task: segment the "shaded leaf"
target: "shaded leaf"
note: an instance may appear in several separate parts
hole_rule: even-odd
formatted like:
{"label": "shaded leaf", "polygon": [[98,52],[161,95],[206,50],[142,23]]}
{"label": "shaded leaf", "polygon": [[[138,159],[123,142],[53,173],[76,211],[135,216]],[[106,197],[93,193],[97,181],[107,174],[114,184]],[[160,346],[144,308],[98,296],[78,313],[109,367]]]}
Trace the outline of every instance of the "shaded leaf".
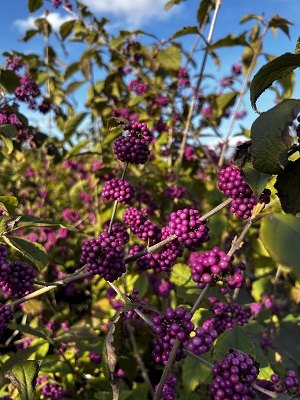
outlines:
{"label": "shaded leaf", "polygon": [[247,22],[252,19],[255,19],[259,21],[259,22],[263,22],[263,18],[261,16],[253,14],[247,14],[243,16],[240,21],[241,24]]}
{"label": "shaded leaf", "polygon": [[30,29],[26,31],[25,36],[24,36],[19,40],[25,42],[26,42],[36,35],[36,34],[40,32],[36,29]]}
{"label": "shaded leaf", "polygon": [[12,140],[11,138],[4,135],[1,135],[1,138],[7,150],[7,154],[11,154],[12,153],[14,149],[14,145]]}
{"label": "shaded leaf", "polygon": [[260,95],[277,80],[285,77],[300,65],[300,54],[286,53],[272,60],[261,68],[254,77],[251,83],[250,88],[250,99],[252,108],[257,112],[259,112],[256,106],[256,102]]}
{"label": "shaded leaf", "polygon": [[13,138],[16,136],[17,132],[16,126],[8,124],[2,124],[4,125],[0,125],[0,130],[5,136]]}
{"label": "shaded leaf", "polygon": [[[48,337],[45,333],[38,329],[34,328],[33,329],[30,325],[18,324],[10,323],[9,325],[10,329],[17,330],[21,332],[21,333],[25,333],[36,337],[42,338],[48,341],[49,338]],[[24,303],[27,304],[27,303],[28,302]]]}
{"label": "shaded leaf", "polygon": [[292,268],[295,273],[299,276],[300,274],[300,266],[299,262],[300,252],[300,218],[291,215],[273,214],[263,219],[260,229],[260,237],[265,247],[270,255],[276,262]]}
{"label": "shaded leaf", "polygon": [[289,133],[289,127],[300,111],[300,100],[290,99],[288,100],[284,100],[279,104],[267,111],[261,114],[253,123],[251,129],[251,138],[252,142],[251,147],[251,152],[253,159],[253,164],[254,168],[261,172],[269,174],[277,174],[283,171],[284,155],[287,159],[287,151],[292,147],[293,140]]}
{"label": "shaded leaf", "polygon": [[79,154],[80,150],[84,148],[91,140],[92,139],[86,139],[81,141],[74,146],[72,148],[67,154],[64,158],[64,159],[68,159],[73,157]]}
{"label": "shaded leaf", "polygon": [[185,0],[171,0],[167,2],[164,7],[167,12],[173,5],[180,4],[182,2],[187,1]]}
{"label": "shaded leaf", "polygon": [[297,54],[299,54],[300,52],[300,35],[297,39],[297,40],[294,53]]}
{"label": "shaded leaf", "polygon": [[28,360],[22,363],[16,364],[9,370],[5,373],[5,377],[9,379],[14,386],[19,390],[20,396],[22,400],[35,400],[35,391],[36,379],[41,365],[41,361]]}
{"label": "shaded leaf", "polygon": [[289,161],[287,165],[282,173],[278,175],[276,182],[274,186],[277,191],[277,195],[280,200],[281,206],[285,213],[290,213],[295,215],[300,212],[300,159],[294,161]]}
{"label": "shaded leaf", "polygon": [[260,172],[253,168],[253,166],[252,162],[248,162],[243,166],[242,171],[242,175],[246,182],[250,187],[254,193],[256,197],[256,201],[258,199],[265,188],[269,179],[270,179],[271,175]]}
{"label": "shaded leaf", "polygon": [[199,295],[200,291],[196,283],[192,281],[191,273],[191,269],[188,265],[178,263],[174,265],[171,274],[170,279],[176,286],[176,290],[177,296],[185,301],[192,303],[196,301]]}
{"label": "shaded leaf", "polygon": [[197,12],[197,19],[199,23],[200,28],[202,28],[203,23],[206,21],[206,17],[208,22],[209,21],[209,17],[208,19],[207,16],[210,10],[215,8],[215,4],[214,1],[208,0],[201,0]]}
{"label": "shaded leaf", "polygon": [[60,27],[60,34],[63,40],[69,35],[71,34],[74,26],[75,20],[71,20],[64,22]]}
{"label": "shaded leaf", "polygon": [[294,25],[293,23],[286,19],[281,17],[277,14],[275,14],[269,22],[269,27],[279,28],[280,29],[290,38],[288,25]]}
{"label": "shaded leaf", "polygon": [[230,107],[234,105],[238,92],[234,92],[236,91],[227,93],[221,95],[216,98],[216,112],[214,109],[214,113],[217,118],[220,118],[228,107]]}
{"label": "shaded leaf", "polygon": [[14,71],[8,70],[0,70],[0,85],[4,88],[6,92],[10,93],[14,93],[17,88],[20,84],[20,79],[16,74]]}
{"label": "shaded leaf", "polygon": [[107,128],[110,132],[111,131],[117,128],[121,125],[127,124],[129,121],[126,119],[125,118],[109,117],[107,120]]}
{"label": "shaded leaf", "polygon": [[43,6],[43,0],[28,0],[28,3],[27,3],[29,11],[32,13],[34,12]]}
{"label": "shaded leaf", "polygon": [[126,38],[125,36],[120,36],[118,37],[112,38],[110,41],[110,46],[111,50],[114,50],[121,46],[124,42],[125,42]]}
{"label": "shaded leaf", "polygon": [[229,349],[236,349],[240,350],[245,353],[246,353],[254,358],[255,354],[254,346],[249,336],[242,327],[235,325],[232,331],[227,330],[218,337],[216,341],[215,345],[213,349],[213,360],[216,362],[224,358],[228,353]]}
{"label": "shaded leaf", "polygon": [[68,94],[72,93],[82,86],[85,82],[86,81],[76,81],[72,82],[68,85],[66,89],[66,93]]}
{"label": "shaded leaf", "polygon": [[3,235],[2,238],[5,243],[21,253],[24,256],[32,262],[40,270],[44,268],[48,263],[47,253],[45,249],[41,244],[37,243],[33,243],[30,241],[23,238],[18,237],[14,236]]}

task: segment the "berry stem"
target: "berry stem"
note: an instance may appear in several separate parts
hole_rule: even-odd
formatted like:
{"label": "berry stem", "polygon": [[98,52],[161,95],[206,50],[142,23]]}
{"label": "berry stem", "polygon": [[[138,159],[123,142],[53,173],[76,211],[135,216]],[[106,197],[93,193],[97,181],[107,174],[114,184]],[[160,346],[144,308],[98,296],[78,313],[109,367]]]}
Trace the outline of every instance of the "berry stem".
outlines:
{"label": "berry stem", "polygon": [[228,205],[232,202],[232,198],[228,198],[217,206],[202,216],[200,219],[202,221],[210,217],[215,214],[222,209]]}
{"label": "berry stem", "polygon": [[183,349],[183,352],[189,356],[197,360],[202,364],[206,366],[211,369],[215,366],[214,365],[205,360],[191,352],[189,350]]}
{"label": "berry stem", "polygon": [[280,393],[277,393],[273,392],[261,387],[258,385],[254,383],[252,383],[251,386],[256,390],[267,395],[272,398],[278,398],[280,395]]}
{"label": "berry stem", "polygon": [[155,392],[148,374],[145,365],[141,356],[139,352],[138,347],[136,343],[133,326],[129,323],[126,324],[129,335],[130,340],[134,353],[134,355],[140,367],[142,376],[144,380],[148,386],[151,393],[152,397],[154,396]]}
{"label": "berry stem", "polygon": [[173,346],[167,363],[164,369],[157,389],[154,396],[153,400],[160,400],[163,387],[170,372],[175,360],[177,351],[181,344],[177,337]]}

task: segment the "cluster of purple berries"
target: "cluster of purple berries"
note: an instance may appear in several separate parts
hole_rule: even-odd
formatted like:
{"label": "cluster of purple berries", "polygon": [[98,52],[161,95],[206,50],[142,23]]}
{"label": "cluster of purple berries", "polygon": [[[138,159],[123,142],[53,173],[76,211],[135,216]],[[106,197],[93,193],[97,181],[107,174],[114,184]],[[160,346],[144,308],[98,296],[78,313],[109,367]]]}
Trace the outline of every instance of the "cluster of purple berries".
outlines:
{"label": "cluster of purple berries", "polygon": [[[112,224],[111,231],[110,233],[116,237],[122,246],[128,243],[129,241],[129,233],[128,233],[126,228],[123,224],[116,222]],[[104,232],[108,232],[108,227],[106,227],[105,229],[104,227]]]}
{"label": "cluster of purple berries", "polygon": [[192,252],[189,259],[189,264],[191,267],[192,280],[197,283],[199,288],[202,289],[208,284],[215,286],[216,282],[222,282],[222,286],[220,286],[219,290],[221,294],[226,294],[228,291],[228,287],[231,289],[241,287],[244,279],[242,272],[246,267],[244,263],[240,263],[236,268],[229,263],[233,260],[233,257],[228,256],[225,252],[221,251],[217,246],[211,250],[208,250],[202,253]]}
{"label": "cluster of purple berries", "polygon": [[204,322],[203,327],[206,329],[213,329],[217,331],[218,335],[221,335],[226,329],[233,330],[235,324],[242,326],[248,322],[250,318],[251,314],[245,309],[245,307],[236,303],[225,303],[220,301],[214,297],[209,297],[208,299],[211,304],[210,310],[216,315],[214,317]]}
{"label": "cluster of purple berries", "polygon": [[98,353],[92,352],[90,352],[89,355],[90,361],[94,363],[95,365],[99,365],[101,363],[102,359],[102,355]]}
{"label": "cluster of purple berries", "polygon": [[186,189],[184,187],[176,186],[178,185],[173,185],[166,188],[164,194],[165,192],[165,196],[172,200],[176,199],[175,198],[179,199],[183,197],[186,193]]}
{"label": "cluster of purple berries", "polygon": [[[124,223],[128,224],[131,231],[140,239],[144,241],[150,240],[153,244],[158,242],[161,238],[161,230],[156,224],[151,221],[146,219],[141,211],[134,207],[128,207],[125,211],[122,217]],[[135,254],[137,253],[132,253]]]}
{"label": "cluster of purple berries", "polygon": [[118,178],[113,179],[109,180],[104,184],[102,191],[102,197],[108,200],[112,201],[116,201],[124,205],[130,204],[135,195],[135,189],[133,185],[126,180]]}
{"label": "cluster of purple berries", "polygon": [[[162,390],[160,397],[160,400],[174,400],[176,397],[176,384],[177,382],[176,377],[170,374],[167,378]],[[155,391],[157,391],[158,386],[159,385],[155,386]]]}
{"label": "cluster of purple berries", "polygon": [[114,235],[107,232],[102,232],[98,237],[85,242],[82,247],[82,251],[80,261],[82,264],[86,264],[88,272],[92,273],[93,275],[98,274],[106,280],[112,282],[120,277],[126,270],[123,250],[119,241]]}
{"label": "cluster of purple berries", "polygon": [[214,376],[210,387],[210,391],[213,396],[214,400],[249,400],[256,397],[256,393],[251,384],[254,382],[258,375],[258,369],[249,355],[243,353],[238,350],[235,350],[228,354],[213,367],[212,372]]}
{"label": "cluster of purple berries", "polygon": [[[128,128],[130,135],[128,136],[120,136],[115,140],[113,150],[117,157],[120,161],[135,164],[145,164],[148,159],[150,152],[148,144],[152,139],[152,135],[149,135],[148,130],[133,127],[133,129]],[[135,122],[130,125],[140,125],[141,123]],[[128,127],[129,123],[125,126]]]}
{"label": "cluster of purple berries", "polygon": [[198,355],[206,353],[210,350],[213,344],[213,343],[218,336],[218,332],[212,327],[205,327],[204,325],[201,327],[197,327],[194,331],[194,335],[189,341],[187,345],[186,349],[192,352],[196,355]]}
{"label": "cluster of purple berries", "polygon": [[14,314],[12,308],[9,306],[4,306],[4,305],[0,303],[0,338],[8,326],[8,325],[13,319],[14,318]]}
{"label": "cluster of purple berries", "polygon": [[32,291],[32,287],[36,276],[34,269],[26,263],[18,261],[13,261],[13,262],[6,264],[5,263],[0,265],[0,285],[3,291],[14,298],[18,298],[24,296]]}
{"label": "cluster of purple berries", "polygon": [[[248,219],[251,216],[253,208],[256,203],[256,199],[254,194],[250,187],[245,181],[242,176],[240,172],[235,166],[230,166],[220,171],[219,176],[218,186],[220,190],[224,192],[225,195],[233,199],[231,204],[230,211],[236,214],[236,216],[244,219]],[[270,202],[270,195],[271,193],[269,189],[265,189],[262,195],[258,202],[264,202],[266,204]]]}
{"label": "cluster of purple berries", "polygon": [[167,227],[168,227],[167,235],[161,239],[164,239],[169,236],[176,235],[179,242],[186,246],[189,250],[195,250],[203,245],[202,244],[210,240],[209,229],[210,228],[205,225],[206,221],[201,221],[201,216],[198,210],[194,209],[186,209],[178,210],[170,214],[170,220]]}
{"label": "cluster of purple berries", "polygon": [[[146,299],[140,300],[138,296],[139,292],[140,291],[136,288],[134,288],[131,294],[129,297],[131,301],[131,302],[136,303],[147,304],[148,302],[148,300]],[[135,310],[136,309],[131,309],[131,310],[124,312],[123,320],[130,319],[140,319],[140,317]],[[139,307],[139,310],[143,313],[145,313],[146,310],[142,307]]]}
{"label": "cluster of purple berries", "polygon": [[153,330],[159,336],[153,340],[153,344],[154,348],[151,354],[156,362],[166,364],[169,358],[171,351],[176,339],[180,340],[181,346],[177,351],[175,360],[179,361],[187,356],[182,350],[187,346],[190,335],[194,328],[194,324],[190,321],[192,317],[191,313],[187,312],[185,308],[181,306],[175,310],[169,307],[166,311],[165,316],[160,314],[154,314],[151,319],[153,323]]}
{"label": "cluster of purple berries", "polygon": [[272,383],[273,383],[273,387],[274,388],[270,389],[278,393],[283,393],[288,395],[292,397],[292,398],[296,398],[300,397],[300,384],[298,379],[297,379],[295,371],[292,370],[288,370],[285,377],[283,378],[276,374],[272,374],[270,378]]}

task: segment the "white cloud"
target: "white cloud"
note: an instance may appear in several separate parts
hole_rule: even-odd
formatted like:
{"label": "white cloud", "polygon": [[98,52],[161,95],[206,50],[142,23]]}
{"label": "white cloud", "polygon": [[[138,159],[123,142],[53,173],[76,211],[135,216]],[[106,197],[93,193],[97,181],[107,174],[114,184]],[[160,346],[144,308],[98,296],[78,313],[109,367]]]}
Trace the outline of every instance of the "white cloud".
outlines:
{"label": "white cloud", "polygon": [[[29,16],[27,19],[22,20],[20,19],[14,21],[14,25],[21,31],[23,32],[29,29],[37,28],[35,27],[34,21],[38,18],[44,18],[44,14],[36,17]],[[62,23],[66,22],[68,20],[73,19],[73,17],[69,15],[65,17],[62,17],[59,13],[55,12],[48,14],[47,18],[49,22],[54,30],[58,30]]]}
{"label": "white cloud", "polygon": [[84,0],[83,2],[89,7],[91,11],[97,13],[101,12],[108,16],[111,15],[122,19],[119,23],[123,23],[123,29],[136,28],[144,25],[148,25],[154,20],[164,20],[169,18],[181,9],[181,6],[175,6],[168,12],[164,10],[164,6],[168,0]]}

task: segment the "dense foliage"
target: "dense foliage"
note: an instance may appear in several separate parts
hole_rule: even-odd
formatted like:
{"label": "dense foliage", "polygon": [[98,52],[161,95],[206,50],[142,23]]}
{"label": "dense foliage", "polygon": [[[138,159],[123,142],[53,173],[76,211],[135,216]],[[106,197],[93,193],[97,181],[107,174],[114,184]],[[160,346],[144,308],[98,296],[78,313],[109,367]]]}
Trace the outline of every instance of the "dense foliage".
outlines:
{"label": "dense foliage", "polygon": [[[35,21],[36,28],[28,30],[22,40],[26,42],[39,35],[44,47],[40,55],[5,51],[6,62],[0,72],[1,97],[0,106],[1,172],[0,221],[0,395],[2,399],[164,399],[295,399],[300,397],[299,374],[300,222],[299,118],[300,100],[293,99],[294,69],[300,65],[299,50],[276,57],[263,52],[264,37],[270,29],[288,34],[290,21],[276,15],[269,19],[254,15],[245,15],[241,22],[253,21],[251,29],[237,36],[232,33],[214,43],[212,36],[221,1],[200,0],[197,14],[198,26],[184,27],[164,41],[142,31],[121,31],[115,37],[106,30],[107,18],[97,19],[82,2],[28,0],[28,8],[31,13],[46,5],[70,14],[73,18],[62,24],[58,33],[54,32],[47,18],[51,10]],[[228,74],[212,86],[205,69],[208,56],[219,66],[218,48],[242,46],[241,58],[228,68]],[[240,127],[240,132],[233,131],[234,123],[246,117],[247,94],[254,109],[259,96],[270,86],[274,91],[277,105],[257,118],[251,127]],[[74,62],[58,60],[56,44],[65,50],[78,44],[82,52]],[[30,124],[29,117],[33,111],[47,120],[48,130]],[[195,36],[193,50],[186,49],[181,38],[187,35]],[[267,63],[253,76],[259,56],[266,57]],[[231,137],[238,132],[242,139],[236,149],[231,146]],[[183,0],[171,0],[166,5],[167,10]],[[208,145],[207,136],[216,138],[214,147]],[[201,49],[202,58],[195,56],[195,49]],[[230,128],[223,132],[226,119]]]}

